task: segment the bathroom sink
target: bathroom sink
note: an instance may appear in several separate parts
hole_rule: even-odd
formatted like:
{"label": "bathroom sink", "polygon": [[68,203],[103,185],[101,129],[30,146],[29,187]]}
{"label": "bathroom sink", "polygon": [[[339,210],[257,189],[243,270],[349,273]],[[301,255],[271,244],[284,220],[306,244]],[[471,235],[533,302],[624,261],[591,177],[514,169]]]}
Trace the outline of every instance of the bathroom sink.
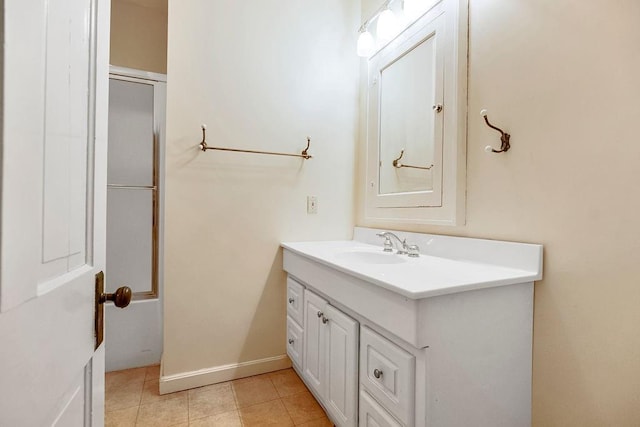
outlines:
{"label": "bathroom sink", "polygon": [[[283,263],[286,271],[301,280],[314,281],[326,271],[338,272],[414,300],[467,291],[506,285],[532,282],[542,277],[542,246],[538,245],[436,235],[421,235],[417,233],[405,233],[409,240],[424,249],[417,258],[410,258],[406,255],[399,255],[394,252],[384,252],[377,229],[355,228],[354,240],[281,243],[284,249]],[[327,284],[334,280],[327,274]]]}
{"label": "bathroom sink", "polygon": [[370,250],[350,250],[338,252],[335,256],[338,261],[348,262],[370,264],[399,264],[407,261],[408,260],[394,253],[384,252],[381,250],[378,252],[374,252]]}

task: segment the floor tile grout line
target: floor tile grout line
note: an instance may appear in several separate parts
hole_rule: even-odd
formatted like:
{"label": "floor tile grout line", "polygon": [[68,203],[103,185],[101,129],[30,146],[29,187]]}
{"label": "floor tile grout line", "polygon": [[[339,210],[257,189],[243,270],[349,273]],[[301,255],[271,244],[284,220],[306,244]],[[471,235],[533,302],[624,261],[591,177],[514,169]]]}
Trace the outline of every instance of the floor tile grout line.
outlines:
{"label": "floor tile grout line", "polygon": [[[282,404],[287,412],[291,421],[295,425],[293,426],[297,425],[293,419],[292,415],[284,401],[284,398],[293,396],[304,393],[309,393],[315,401],[315,396],[309,391],[303,381],[303,385],[305,386],[305,390],[300,392],[295,393],[285,396],[281,396],[277,386],[273,381],[272,376],[273,375],[269,375],[269,379],[276,390],[277,395],[278,394]],[[324,409],[320,406],[321,410],[323,414],[323,417],[314,418],[314,419],[306,421],[304,422],[309,422],[321,419],[322,418],[328,418],[328,417]],[[302,380],[296,372],[292,368],[288,368],[293,370],[294,374],[302,381]]]}
{"label": "floor tile grout line", "polygon": [[285,410],[289,416],[290,419],[293,425],[295,426],[296,424],[291,415],[291,413],[287,407],[287,406],[282,399],[282,398],[280,399],[282,404],[285,409]]}
{"label": "floor tile grout line", "polygon": [[215,417],[224,414],[232,413],[234,412],[238,413],[238,417],[239,415],[239,410],[235,409],[237,410],[232,410],[220,412],[212,414],[204,415],[189,421],[189,423],[192,421],[196,421],[212,417]]}
{"label": "floor tile grout line", "polygon": [[187,395],[187,424],[188,426],[191,422],[190,413],[190,405],[191,407],[190,400],[190,394],[187,389],[186,397]]}
{"label": "floor tile grout line", "polygon": [[238,408],[238,412],[239,411],[242,409],[247,409],[256,406],[261,405],[267,403],[273,402],[277,400],[282,400],[282,398],[278,397],[275,398],[266,400],[251,404],[252,405],[245,406],[241,408]]}
{"label": "floor tile grout line", "polygon": [[140,405],[138,405],[136,413],[135,421],[134,422],[134,426],[137,426],[138,424],[138,420],[140,412]]}
{"label": "floor tile grout line", "polygon": [[[310,420],[305,420],[302,424],[310,422],[319,420],[324,418],[328,418],[328,416],[325,411],[323,407],[319,404],[322,414],[322,415],[317,418],[309,419]],[[287,406],[283,400],[283,405],[289,414],[290,417],[295,426],[300,425],[295,422]],[[293,394],[289,396],[295,396],[299,394],[306,393],[304,392]],[[315,397],[310,393],[309,393],[314,401]]]}
{"label": "floor tile grout line", "polygon": [[268,376],[269,379],[276,392],[276,395],[278,395],[280,402],[284,408],[290,419],[291,423],[295,426],[295,423],[292,417],[290,412],[287,407],[279,391],[277,386],[274,382],[272,373],[271,372]]}
{"label": "floor tile grout line", "polygon": [[234,404],[242,427],[243,425],[244,427],[244,423],[238,402],[234,385],[233,384],[233,380],[232,380],[230,381],[229,382],[230,386],[234,400]]}
{"label": "floor tile grout line", "polygon": [[[287,408],[282,399],[275,383],[273,382],[271,373],[261,374],[266,375],[269,381],[273,387],[276,392],[276,398],[256,403],[252,405],[246,406],[244,409],[263,404],[279,400],[283,407],[284,407],[287,414],[292,423],[295,424]],[[245,425],[242,417],[241,409],[238,404],[237,404],[238,408],[238,412],[240,417],[241,425],[243,426]],[[235,389],[232,384],[233,393],[237,403],[237,399]]]}
{"label": "floor tile grout line", "polygon": [[230,381],[231,390],[234,397],[234,401],[238,415],[238,417],[240,421],[241,427],[244,427],[245,425],[240,409],[235,390],[235,388],[233,385],[233,381]]}
{"label": "floor tile grout line", "polygon": [[[242,378],[239,379],[242,379],[263,376],[267,376],[271,384],[276,392],[277,397],[273,399],[269,399],[264,401],[259,402],[240,408],[234,386],[233,385],[234,380],[230,381],[232,390],[234,395],[234,400],[235,398],[237,408],[239,413],[241,409],[245,409],[251,407],[262,404],[275,401],[276,400],[282,400],[277,391],[277,388],[271,379],[271,373],[266,373],[264,374],[260,374]],[[242,419],[241,417],[241,422],[243,422]],[[283,403],[284,406],[284,402]]]}

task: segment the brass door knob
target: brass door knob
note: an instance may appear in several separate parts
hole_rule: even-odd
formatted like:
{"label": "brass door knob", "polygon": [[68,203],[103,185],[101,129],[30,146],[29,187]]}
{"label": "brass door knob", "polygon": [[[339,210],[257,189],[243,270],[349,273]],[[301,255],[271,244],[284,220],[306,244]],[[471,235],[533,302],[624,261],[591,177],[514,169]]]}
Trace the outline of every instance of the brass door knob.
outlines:
{"label": "brass door knob", "polygon": [[120,308],[124,308],[128,306],[131,300],[132,295],[132,291],[128,286],[124,286],[117,289],[115,293],[101,293],[99,302],[102,304],[107,301],[113,301],[115,306]]}

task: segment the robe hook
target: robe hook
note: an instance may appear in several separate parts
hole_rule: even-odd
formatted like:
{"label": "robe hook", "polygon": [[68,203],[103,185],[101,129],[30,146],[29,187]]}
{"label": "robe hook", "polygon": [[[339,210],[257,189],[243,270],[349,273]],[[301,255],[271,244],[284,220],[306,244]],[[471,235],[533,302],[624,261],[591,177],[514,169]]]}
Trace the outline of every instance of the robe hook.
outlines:
{"label": "robe hook", "polygon": [[510,148],[510,134],[506,133],[501,129],[491,124],[488,119],[487,114],[488,113],[486,109],[482,109],[480,113],[486,122],[487,126],[501,133],[501,148],[498,150],[494,149],[492,146],[488,145],[485,147],[485,151],[488,152],[498,153],[507,152]]}

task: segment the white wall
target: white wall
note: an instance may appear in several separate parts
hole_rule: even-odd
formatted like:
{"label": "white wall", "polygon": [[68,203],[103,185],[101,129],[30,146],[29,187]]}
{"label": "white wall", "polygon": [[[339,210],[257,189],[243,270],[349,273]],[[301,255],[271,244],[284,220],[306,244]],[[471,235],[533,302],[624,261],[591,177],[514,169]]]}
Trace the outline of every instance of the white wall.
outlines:
{"label": "white wall", "polygon": [[[637,124],[640,117],[640,50],[639,1],[470,0],[469,111],[467,189],[467,225],[455,228],[367,222],[358,208],[357,224],[417,231],[539,243],[545,245],[544,280],[536,284],[534,330],[533,388],[533,426],[637,426],[640,422],[640,276],[639,173],[640,153]],[[491,120],[511,133],[512,150],[502,155],[484,153],[487,143],[499,147],[499,135],[485,125],[478,112],[487,107]],[[380,2],[364,0],[363,11],[373,10]],[[364,188],[360,179],[357,189]]]}
{"label": "white wall", "polygon": [[111,13],[110,64],[120,66],[165,74],[167,69],[167,0],[111,0]]}
{"label": "white wall", "polygon": [[[297,0],[265,0],[253,2],[196,0],[187,2],[176,0],[169,1],[166,233],[164,376],[285,355],[285,283],[279,241],[294,240],[351,238],[354,216],[354,150],[357,137],[358,79],[359,60],[354,54],[361,4],[356,0],[301,1]],[[203,153],[195,149],[201,138],[200,123],[208,123],[208,143],[212,145],[299,153],[305,147],[307,134],[312,137],[312,160],[211,151]],[[317,215],[306,214],[306,195],[318,195],[319,211]]]}

